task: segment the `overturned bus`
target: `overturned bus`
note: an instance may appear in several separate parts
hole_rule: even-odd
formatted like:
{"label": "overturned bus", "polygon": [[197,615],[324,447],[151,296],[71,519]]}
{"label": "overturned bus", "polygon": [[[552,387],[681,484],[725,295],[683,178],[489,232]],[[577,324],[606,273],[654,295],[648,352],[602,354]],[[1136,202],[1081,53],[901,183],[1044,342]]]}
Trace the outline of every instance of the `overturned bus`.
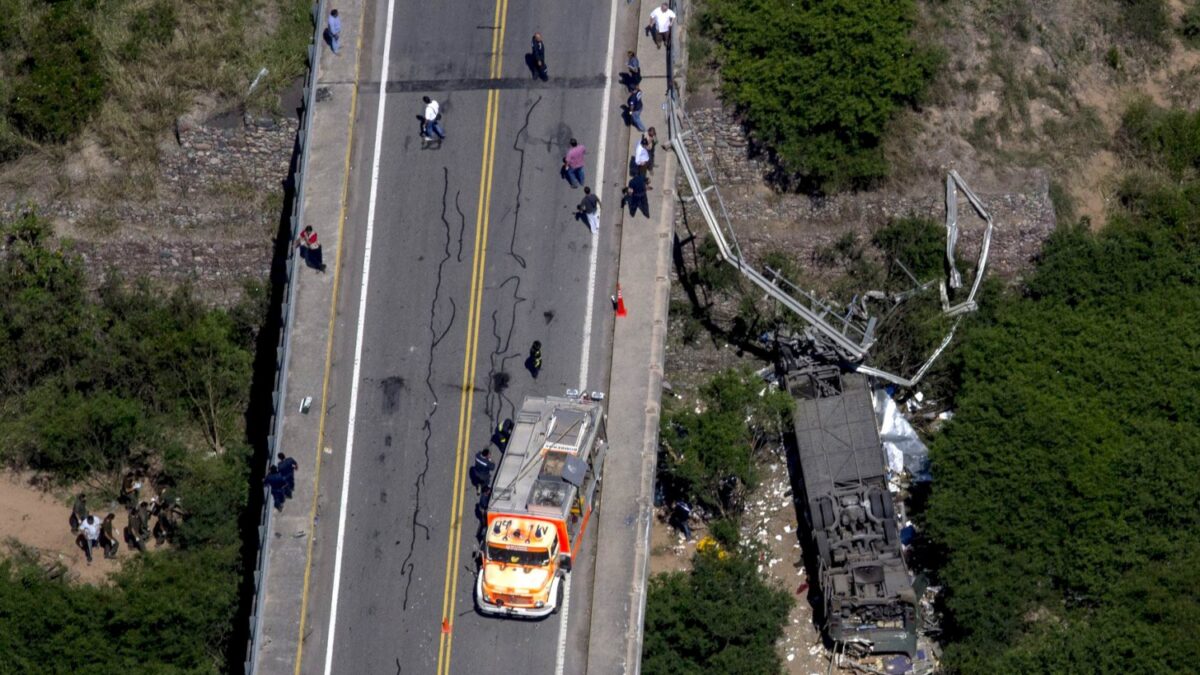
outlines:
{"label": "overturned bus", "polygon": [[803,496],[811,545],[815,548],[816,584],[823,604],[825,632],[835,647],[871,654],[906,653],[911,659],[917,651],[919,595],[901,554],[901,545],[893,495],[888,491],[885,461],[867,378],[859,374],[843,374],[837,366],[813,365],[786,373],[786,387],[795,400],[794,429],[804,492]]}

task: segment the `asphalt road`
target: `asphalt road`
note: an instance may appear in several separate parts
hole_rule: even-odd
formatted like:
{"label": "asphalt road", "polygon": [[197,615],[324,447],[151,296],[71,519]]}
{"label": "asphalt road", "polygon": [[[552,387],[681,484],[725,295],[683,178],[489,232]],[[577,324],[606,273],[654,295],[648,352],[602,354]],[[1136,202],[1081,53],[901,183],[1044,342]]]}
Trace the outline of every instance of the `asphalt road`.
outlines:
{"label": "asphalt road", "polygon": [[[378,115],[389,2],[381,0],[368,7],[348,200],[328,439],[344,447],[322,475],[322,502],[308,630],[300,664],[302,673],[556,672],[582,672],[586,655],[593,533],[585,544],[585,563],[575,566],[565,628],[561,614],[539,622],[487,619],[473,610],[475,496],[465,477],[472,454],[486,445],[497,421],[511,416],[524,395],[561,394],[571,388],[606,390],[611,329],[610,293],[615,280],[616,216],[624,157],[620,116],[602,105],[612,5],[606,1],[394,0],[382,120]],[[570,137],[588,146],[588,184],[596,185],[602,115],[609,115],[607,163],[613,167],[602,194],[607,210],[597,241],[573,214],[583,190],[571,190],[558,172]],[[447,141],[424,147],[417,133],[423,94],[441,101]],[[550,81],[532,80],[525,59],[534,30],[546,37]],[[523,366],[531,341],[543,344],[544,367],[536,379]],[[593,247],[597,255],[589,349],[584,350]],[[336,545],[342,471],[349,460],[344,528]],[[365,303],[360,305],[364,266],[369,275]],[[326,590],[336,586],[336,606]],[[375,134],[383,129],[376,156]]]}

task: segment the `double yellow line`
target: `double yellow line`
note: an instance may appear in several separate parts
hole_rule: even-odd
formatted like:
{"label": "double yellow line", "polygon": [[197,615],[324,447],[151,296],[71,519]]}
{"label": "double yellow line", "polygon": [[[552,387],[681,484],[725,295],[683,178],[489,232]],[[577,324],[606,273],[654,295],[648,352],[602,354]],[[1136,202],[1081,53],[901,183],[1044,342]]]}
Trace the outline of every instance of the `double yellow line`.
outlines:
{"label": "double yellow line", "polygon": [[[500,92],[489,88],[486,108],[472,271],[458,424],[451,512],[449,522],[442,613],[442,627],[439,644],[437,671],[438,675],[450,673],[456,593],[462,537],[462,519],[466,497],[464,479],[470,454],[470,440],[478,346],[479,328],[485,272],[486,255]],[[508,0],[496,0],[489,79],[499,79],[502,71],[502,55]]]}

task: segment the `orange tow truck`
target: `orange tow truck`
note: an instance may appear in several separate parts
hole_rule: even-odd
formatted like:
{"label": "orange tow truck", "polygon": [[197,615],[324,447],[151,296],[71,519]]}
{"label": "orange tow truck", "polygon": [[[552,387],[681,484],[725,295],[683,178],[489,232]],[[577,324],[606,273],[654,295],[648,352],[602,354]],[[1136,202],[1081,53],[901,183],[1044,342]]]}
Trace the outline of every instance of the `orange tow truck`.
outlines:
{"label": "orange tow truck", "polygon": [[590,518],[599,501],[601,477],[606,448],[603,405],[598,401],[556,397],[526,397],[516,417],[508,445],[495,472],[475,593],[478,610],[485,614],[538,619],[556,612],[561,602],[564,581],[578,552]]}

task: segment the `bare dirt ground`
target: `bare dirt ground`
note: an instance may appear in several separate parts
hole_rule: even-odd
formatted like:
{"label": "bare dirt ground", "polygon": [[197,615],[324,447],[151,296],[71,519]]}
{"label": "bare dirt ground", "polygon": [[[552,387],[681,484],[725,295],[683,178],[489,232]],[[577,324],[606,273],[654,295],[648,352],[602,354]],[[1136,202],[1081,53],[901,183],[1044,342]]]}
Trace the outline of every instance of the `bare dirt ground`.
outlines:
{"label": "bare dirt ground", "polygon": [[[88,567],[84,553],[75,545],[75,536],[71,533],[69,523],[72,499],[65,489],[62,494],[48,493],[31,485],[29,474],[0,471],[0,540],[5,554],[11,554],[14,540],[27,552],[36,552],[40,562],[48,566],[59,563],[65,567],[69,580],[94,584],[103,583],[108,574],[119,569],[121,562],[130,556],[123,542],[116,560],[105,560],[101,551],[94,552],[94,563]],[[115,503],[93,505],[101,517],[110,512],[118,514],[116,520],[122,528],[125,524],[124,509]]]}

